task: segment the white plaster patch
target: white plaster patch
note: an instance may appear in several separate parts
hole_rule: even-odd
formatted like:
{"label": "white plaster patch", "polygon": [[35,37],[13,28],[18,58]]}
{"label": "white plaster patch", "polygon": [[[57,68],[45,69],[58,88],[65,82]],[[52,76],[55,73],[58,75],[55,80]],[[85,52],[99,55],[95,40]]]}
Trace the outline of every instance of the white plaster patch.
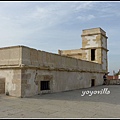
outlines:
{"label": "white plaster patch", "polygon": [[5,85],[6,83],[5,87],[6,85],[5,89],[7,89],[4,91],[10,91],[14,90],[12,81],[14,73],[13,74],[13,70],[9,71],[10,70],[6,71],[3,73],[1,74],[3,75],[0,75],[1,76],[5,77],[6,79]]}
{"label": "white plaster patch", "polygon": [[16,84],[12,84],[12,90],[16,90]]}
{"label": "white plaster patch", "polygon": [[86,60],[90,61],[89,60],[89,56],[88,58],[89,54],[89,50],[85,50],[85,53],[87,53],[86,56]]}
{"label": "white plaster patch", "polygon": [[96,39],[97,35],[92,35],[94,36],[85,36],[86,39],[89,40],[88,43],[89,44],[85,46],[85,48],[94,47],[98,47],[98,43],[97,45],[96,41],[93,41]]}

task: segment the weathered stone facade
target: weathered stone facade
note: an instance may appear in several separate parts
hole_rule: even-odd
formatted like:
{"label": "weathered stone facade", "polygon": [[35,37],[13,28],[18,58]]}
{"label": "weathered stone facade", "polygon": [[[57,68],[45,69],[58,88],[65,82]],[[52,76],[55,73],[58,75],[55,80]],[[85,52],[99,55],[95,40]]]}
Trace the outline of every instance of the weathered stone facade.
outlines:
{"label": "weathered stone facade", "polygon": [[[107,39],[108,37],[106,36],[106,32],[100,28],[94,28],[90,29],[87,29],[82,31],[82,36],[81,34],[82,40],[82,47],[81,49],[71,50],[60,50],[57,52],[61,55],[65,55],[66,56],[75,58],[89,61],[101,64],[102,65],[102,69],[103,71],[107,71],[108,69],[107,53],[108,52],[107,47]],[[95,51],[95,59],[93,60],[91,60],[91,52],[92,54],[91,50],[94,49]]]}
{"label": "weathered stone facade", "polygon": [[[78,50],[74,50],[70,52],[72,55],[67,51],[70,56],[70,57],[64,56],[60,53],[64,52],[60,50],[58,54],[49,53],[47,52],[38,50],[24,46],[19,46],[0,48],[0,86],[2,86],[0,90],[1,93],[9,93],[9,95],[19,97],[25,97],[32,96],[38,94],[49,93],[58,92],[83,88],[92,87],[90,86],[100,85],[104,82],[102,77],[105,72],[107,72],[107,43],[106,38],[105,36],[102,40],[103,34],[100,32],[97,36],[86,37],[86,33],[82,34],[83,41],[83,45],[82,49]],[[90,56],[89,51],[90,53],[90,48],[92,48],[95,47],[97,52],[95,53],[97,57],[95,61],[90,61]],[[88,40],[93,40],[94,42],[94,39],[97,44],[100,44],[100,46],[89,46],[93,44]],[[91,29],[88,31],[94,31],[93,33],[100,30],[103,32],[100,28],[96,28],[95,30]],[[72,58],[71,56],[76,57]],[[79,55],[77,57],[74,56]]]}

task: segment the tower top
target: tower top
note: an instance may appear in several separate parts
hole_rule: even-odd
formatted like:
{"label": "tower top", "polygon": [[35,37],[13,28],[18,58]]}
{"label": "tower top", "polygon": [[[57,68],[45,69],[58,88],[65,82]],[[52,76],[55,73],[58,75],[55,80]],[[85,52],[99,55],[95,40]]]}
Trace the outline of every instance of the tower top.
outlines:
{"label": "tower top", "polygon": [[106,32],[102,29],[100,27],[96,28],[86,29],[82,30],[82,35],[80,36],[87,36],[85,35],[89,36],[89,35],[102,34],[104,36],[106,36]]}

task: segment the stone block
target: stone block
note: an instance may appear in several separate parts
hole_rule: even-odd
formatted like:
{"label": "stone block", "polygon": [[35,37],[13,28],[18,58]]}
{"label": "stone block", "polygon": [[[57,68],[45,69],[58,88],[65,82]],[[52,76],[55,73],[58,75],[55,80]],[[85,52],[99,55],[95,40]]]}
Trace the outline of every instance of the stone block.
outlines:
{"label": "stone block", "polygon": [[30,56],[30,48],[26,47],[22,47],[22,64],[29,65],[31,65]]}
{"label": "stone block", "polygon": [[37,66],[39,65],[38,60],[38,51],[35,49],[30,49],[30,60],[32,65]]}
{"label": "stone block", "polygon": [[31,73],[29,73],[23,74],[25,73],[21,74],[21,79],[23,80],[27,80],[31,78]]}
{"label": "stone block", "polygon": [[5,89],[0,89],[0,94],[4,94],[5,93]]}
{"label": "stone block", "polygon": [[0,89],[5,89],[5,83],[1,84],[3,83],[0,84]]}
{"label": "stone block", "polygon": [[21,80],[21,74],[14,74],[13,77],[13,79]]}
{"label": "stone block", "polygon": [[21,80],[19,79],[13,79],[12,82],[14,84],[18,84],[18,86],[21,82]]}
{"label": "stone block", "polygon": [[22,89],[22,90],[29,89],[31,88],[31,84],[23,84],[21,85]]}
{"label": "stone block", "polygon": [[41,67],[43,64],[43,62],[42,51],[38,50],[38,63]]}
{"label": "stone block", "polygon": [[36,81],[37,79],[37,81],[46,80],[52,80],[53,79],[53,75],[37,75]]}
{"label": "stone block", "polygon": [[27,80],[21,80],[21,84],[27,84]]}
{"label": "stone block", "polygon": [[3,83],[5,83],[5,78],[0,78],[0,84]]}

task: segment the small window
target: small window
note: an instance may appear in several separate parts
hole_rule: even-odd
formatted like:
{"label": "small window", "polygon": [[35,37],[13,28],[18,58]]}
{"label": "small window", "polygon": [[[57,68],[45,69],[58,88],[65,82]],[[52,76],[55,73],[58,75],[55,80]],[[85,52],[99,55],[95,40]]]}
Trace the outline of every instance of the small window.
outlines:
{"label": "small window", "polygon": [[94,61],[95,59],[95,49],[91,49],[91,61]]}
{"label": "small window", "polygon": [[50,81],[41,81],[41,90],[50,90],[50,84],[49,86]]}

